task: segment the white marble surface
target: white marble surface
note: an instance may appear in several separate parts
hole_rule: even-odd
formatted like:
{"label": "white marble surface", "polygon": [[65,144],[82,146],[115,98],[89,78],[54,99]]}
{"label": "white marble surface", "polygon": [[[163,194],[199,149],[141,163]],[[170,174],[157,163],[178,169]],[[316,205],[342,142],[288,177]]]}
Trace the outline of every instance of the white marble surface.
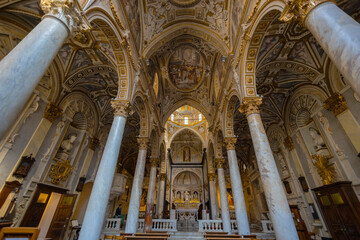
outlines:
{"label": "white marble surface", "polygon": [[221,207],[221,213],[222,217],[223,227],[224,232],[226,232],[230,233],[231,231],[230,218],[228,202],[226,186],[225,180],[224,169],[222,168],[218,168],[218,180],[220,197]]}
{"label": "white marble surface", "polygon": [[299,240],[290,210],[286,196],[278,171],[263,125],[260,114],[254,113],[247,116],[250,131],[259,169],[265,195],[271,219],[272,220],[277,240]]}
{"label": "white marble surface", "polygon": [[0,126],[0,139],[3,139],[25,106],[35,88],[52,61],[65,40],[68,36],[68,30],[63,23],[55,18],[44,18],[10,53],[0,61],[0,110],[1,116],[0,120],[2,124]]}
{"label": "white marble surface", "polygon": [[159,189],[158,188],[159,194],[159,199],[157,199],[157,206],[156,208],[157,216],[160,220],[161,219],[163,215],[164,200],[165,188],[165,180],[160,180]]}
{"label": "white marble surface", "polygon": [[331,2],[327,2],[318,6],[310,12],[305,21],[305,25],[314,36],[336,66],[345,77],[353,88],[356,93],[360,95],[360,24]]}
{"label": "white marble surface", "polygon": [[146,159],[146,149],[140,149],[138,155],[135,172],[133,182],[130,200],[128,211],[127,220],[125,229],[125,233],[136,233],[140,206],[140,202],[142,193],[143,180],[144,176]]}
{"label": "white marble surface", "polygon": [[123,135],[126,120],[127,119],[121,116],[115,116],[100,163],[98,169],[84,218],[80,235],[79,240],[98,240],[102,230],[105,213],[110,194],[112,184]]}
{"label": "white marble surface", "polygon": [[216,219],[218,216],[217,208],[216,205],[217,197],[217,193],[216,188],[215,181],[209,181],[210,195],[210,199],[211,205],[210,207],[212,219]]}
{"label": "white marble surface", "polygon": [[[150,173],[148,189],[146,207],[146,215],[150,216],[150,218],[152,217],[152,213],[153,209],[155,192],[156,176],[157,169],[156,166],[151,166]],[[151,224],[149,225],[146,224],[146,220],[145,223],[145,231],[151,231]],[[152,206],[149,210],[148,206]]]}
{"label": "white marble surface", "polygon": [[250,234],[250,230],[245,201],[241,179],[235,150],[231,149],[228,149],[227,152],[228,157],[230,174],[232,190],[232,194],[235,210],[236,218],[238,229],[238,233],[241,235],[245,235]]}

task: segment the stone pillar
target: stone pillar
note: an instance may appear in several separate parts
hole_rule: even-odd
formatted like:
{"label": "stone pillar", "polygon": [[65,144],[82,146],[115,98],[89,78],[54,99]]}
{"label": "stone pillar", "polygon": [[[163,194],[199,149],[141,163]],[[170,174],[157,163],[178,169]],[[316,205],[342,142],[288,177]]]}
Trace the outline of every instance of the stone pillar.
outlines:
{"label": "stone pillar", "polygon": [[165,173],[161,173],[160,175],[159,173],[160,180],[160,184],[158,190],[159,188],[159,199],[157,199],[157,217],[160,219],[164,218],[163,217],[164,200],[165,190],[165,185],[166,175]]}
{"label": "stone pillar", "polygon": [[66,39],[70,36],[72,32],[81,29],[86,29],[80,11],[78,10],[76,1],[72,0],[42,0],[40,4],[42,9],[45,13],[41,22],[5,57],[0,61],[0,113],[1,111],[0,139],[3,139],[11,127],[29,99],[33,91],[52,62],[58,51]]}
{"label": "stone pillar", "polygon": [[290,210],[287,200],[277,168],[262,122],[259,111],[259,107],[262,102],[261,98],[254,98],[244,99],[240,107],[240,112],[245,112],[248,122],[257,161],[262,181],[266,199],[269,209],[270,215],[274,228],[277,240],[299,240]]}
{"label": "stone pillar", "polygon": [[150,163],[151,161],[151,168],[150,173],[148,190],[146,206],[145,221],[145,232],[150,232],[152,229],[152,219],[154,204],[155,189],[156,181],[156,177],[157,167],[159,160],[158,158],[151,158]]}
{"label": "stone pillar", "polygon": [[130,112],[129,106],[129,102],[120,100],[114,100],[110,103],[114,109],[114,118],[100,163],[98,169],[84,218],[79,238],[79,240],[98,240],[100,236],[103,225],[106,209],[109,200],[111,188],[114,176],[124,130],[126,119]]}
{"label": "stone pillar", "polygon": [[211,203],[210,207],[211,215],[212,219],[214,219],[218,216],[216,207],[217,195],[215,180],[216,174],[211,172],[211,173],[208,174],[209,182],[210,194],[209,192],[210,198],[210,203]]}
{"label": "stone pillar", "polygon": [[230,174],[233,198],[238,229],[238,233],[241,235],[246,235],[250,234],[250,230],[247,213],[245,201],[240,173],[236,154],[235,149],[235,144],[238,138],[232,137],[226,137],[225,140],[228,158]]}
{"label": "stone pillar", "polygon": [[294,20],[298,20],[307,27],[339,70],[345,77],[356,93],[360,95],[360,61],[359,57],[360,53],[360,24],[335,5],[331,0],[314,0],[310,1],[289,1],[285,7],[280,19],[286,22]]}
{"label": "stone pillar", "polygon": [[149,139],[146,137],[139,137],[138,139],[139,147],[139,151],[136,166],[135,172],[133,180],[132,188],[129,206],[128,211],[127,220],[125,229],[125,233],[136,233],[137,228],[138,224],[138,218],[140,206],[140,202],[142,193],[143,180],[144,176],[146,159],[147,145]]}
{"label": "stone pillar", "polygon": [[227,194],[225,179],[224,169],[223,168],[223,164],[225,163],[225,159],[221,158],[215,158],[215,163],[217,167],[218,175],[218,179],[220,196],[222,221],[223,223],[223,231],[226,232],[230,233],[231,231],[230,217],[229,210]]}

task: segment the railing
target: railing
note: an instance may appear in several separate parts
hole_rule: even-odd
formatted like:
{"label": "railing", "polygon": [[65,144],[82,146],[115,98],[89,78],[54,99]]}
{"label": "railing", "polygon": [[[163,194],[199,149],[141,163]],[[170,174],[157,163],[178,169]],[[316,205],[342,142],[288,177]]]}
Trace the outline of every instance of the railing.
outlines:
{"label": "railing", "polygon": [[[223,232],[223,227],[222,220],[199,220],[199,232]],[[231,232],[236,232],[237,230],[237,225],[235,220],[231,220],[230,225],[231,223]]]}
{"label": "railing", "polygon": [[272,223],[270,220],[261,220],[261,224],[262,226],[263,232],[269,233],[273,233],[274,231]]}
{"label": "railing", "polygon": [[[177,220],[175,219],[152,219],[152,231],[161,231],[172,232],[176,232],[177,230]],[[139,219],[138,222],[138,226],[137,231],[142,232],[144,231],[144,227],[145,223],[144,224],[144,219]]]}
{"label": "railing", "polygon": [[105,220],[105,224],[103,232],[105,233],[109,233],[120,232],[121,224],[121,218],[109,218]]}

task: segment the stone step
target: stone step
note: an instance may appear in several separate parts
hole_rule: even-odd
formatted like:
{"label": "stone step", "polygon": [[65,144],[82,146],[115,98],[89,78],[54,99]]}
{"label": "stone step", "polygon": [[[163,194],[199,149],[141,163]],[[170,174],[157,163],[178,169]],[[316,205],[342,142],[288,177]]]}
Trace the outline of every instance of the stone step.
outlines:
{"label": "stone step", "polygon": [[168,239],[171,240],[186,240],[205,240],[202,233],[196,232],[176,232]]}

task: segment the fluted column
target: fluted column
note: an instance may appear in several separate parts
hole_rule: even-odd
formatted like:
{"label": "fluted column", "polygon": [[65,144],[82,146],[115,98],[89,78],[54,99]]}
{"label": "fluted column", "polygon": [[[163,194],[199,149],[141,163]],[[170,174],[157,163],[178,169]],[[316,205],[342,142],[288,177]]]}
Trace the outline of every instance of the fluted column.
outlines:
{"label": "fluted column", "polygon": [[145,221],[145,232],[150,232],[152,229],[152,219],[154,204],[155,189],[156,181],[156,177],[157,167],[159,160],[158,158],[151,158],[150,162],[151,164],[151,168],[150,173],[148,190],[146,206]]}
{"label": "fluted column", "polygon": [[130,200],[128,211],[127,220],[125,229],[125,233],[136,233],[138,222],[138,217],[139,213],[141,196],[142,192],[143,181],[145,169],[146,158],[147,146],[149,139],[146,137],[139,137],[138,139],[139,147],[139,151],[136,166],[133,182]]}
{"label": "fluted column", "polygon": [[238,233],[241,235],[245,235],[250,234],[250,230],[247,213],[244,194],[243,191],[242,183],[235,150],[235,144],[238,138],[232,137],[226,137],[225,140],[228,158],[230,174],[233,198],[238,229]]}
{"label": "fluted column", "polygon": [[262,181],[266,199],[277,240],[295,240],[299,239],[297,233],[290,210],[288,203],[277,168],[261,119],[259,110],[262,100],[259,98],[252,98],[248,99],[244,99],[240,108],[240,112],[245,112],[248,122],[256,157]]}
{"label": "fluted column", "polygon": [[230,233],[231,231],[230,217],[229,210],[227,194],[225,179],[224,169],[223,168],[223,164],[225,163],[225,159],[221,158],[218,158],[214,160],[217,167],[218,177],[219,188],[221,207],[221,211],[223,226],[223,231],[226,232]]}
{"label": "fluted column", "polygon": [[73,0],[42,0],[40,4],[42,9],[45,13],[41,22],[5,57],[0,62],[0,134],[0,139],[4,138],[7,132],[14,123],[37,85],[53,60],[58,51],[64,42],[70,35],[74,31],[85,28],[83,22],[82,16],[77,8],[77,3]]}
{"label": "fluted column", "polygon": [[215,173],[209,173],[208,175],[209,181],[210,195],[210,204],[211,202],[210,208],[212,220],[213,218],[214,220],[217,215],[216,204],[217,198],[217,194],[215,181],[215,177],[216,177]]}
{"label": "fluted column", "polygon": [[160,219],[164,218],[163,217],[164,199],[165,189],[165,185],[166,175],[165,173],[161,173],[160,175],[159,173],[160,180],[160,184],[158,189],[159,193],[159,199],[157,199],[157,210],[156,208],[157,213],[157,217]]}
{"label": "fluted column", "polygon": [[360,95],[360,43],[360,24],[335,5],[333,1],[327,0],[297,0],[293,1],[288,1],[280,18],[284,21],[298,20],[307,27],[322,47],[329,57],[339,70],[343,74],[355,91],[356,93]]}
{"label": "fluted column", "polygon": [[111,188],[114,176],[124,130],[126,119],[130,112],[128,101],[115,100],[110,103],[114,109],[114,118],[102,157],[95,179],[82,226],[79,238],[79,240],[98,240],[102,229],[107,205],[109,200]]}

